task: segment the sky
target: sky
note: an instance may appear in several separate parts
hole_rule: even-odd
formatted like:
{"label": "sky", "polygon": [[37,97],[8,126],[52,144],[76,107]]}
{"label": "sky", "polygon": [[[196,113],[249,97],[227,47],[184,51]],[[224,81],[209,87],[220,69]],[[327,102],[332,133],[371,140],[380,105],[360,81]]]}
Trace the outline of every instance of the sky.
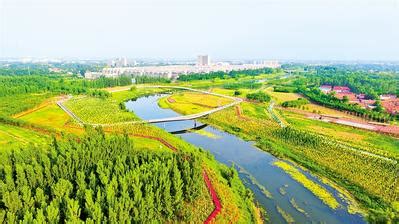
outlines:
{"label": "sky", "polygon": [[68,57],[85,59],[92,58],[109,58],[113,57],[183,59],[194,58],[199,54],[208,54],[215,59],[263,59],[292,60],[399,60],[399,0],[213,0],[0,0],[0,57]]}

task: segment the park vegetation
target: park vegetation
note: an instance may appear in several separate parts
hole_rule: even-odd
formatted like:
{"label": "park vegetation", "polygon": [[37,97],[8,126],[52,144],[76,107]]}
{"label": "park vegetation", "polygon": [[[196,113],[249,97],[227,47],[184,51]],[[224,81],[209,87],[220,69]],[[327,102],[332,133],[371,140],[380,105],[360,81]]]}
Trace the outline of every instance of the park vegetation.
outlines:
{"label": "park vegetation", "polygon": [[296,100],[286,101],[282,103],[282,106],[285,107],[291,107],[298,108],[305,105],[309,103],[309,101],[307,99],[303,98],[299,98]]}
{"label": "park vegetation", "polygon": [[245,81],[239,82],[227,83],[222,86],[223,88],[228,89],[232,89],[236,90],[241,89],[257,89],[261,87],[263,85],[260,83],[258,83],[252,80],[250,81]]}
{"label": "park vegetation", "polygon": [[267,94],[261,91],[257,91],[259,92],[251,93],[247,94],[246,97],[249,101],[250,100],[261,102],[269,102],[271,99],[271,97]]}
{"label": "park vegetation", "polygon": [[312,101],[316,102],[320,105],[344,111],[348,111],[354,115],[362,117],[366,119],[372,120],[380,122],[386,122],[394,120],[399,119],[399,115],[388,114],[382,110],[369,110],[364,108],[357,104],[353,104],[345,102],[345,99],[340,99],[336,98],[333,94],[324,94],[317,88],[308,89],[302,88],[298,90],[301,93]]}
{"label": "park vegetation", "polygon": [[158,220],[158,222],[173,221],[190,221],[188,216],[185,212],[184,203],[196,200],[199,196],[204,186],[201,173],[201,159],[193,154],[183,153],[156,153],[149,151],[140,151],[136,150],[133,142],[126,136],[118,136],[106,137],[101,130],[90,130],[87,136],[77,139],[72,137],[61,141],[54,139],[47,149],[28,148],[9,152],[0,151],[0,195],[1,199],[0,210],[0,218],[2,222],[12,223],[20,220],[25,222],[52,223],[61,223],[86,221],[90,223],[99,222],[131,222],[140,223]]}
{"label": "park vegetation", "polygon": [[220,79],[233,78],[237,78],[240,76],[256,76],[262,74],[271,74],[276,71],[275,70],[271,68],[262,68],[264,69],[245,70],[239,71],[221,72],[223,71],[217,72],[212,72],[204,74],[202,73],[195,74],[191,74],[179,76],[178,80],[180,81],[184,81],[205,80],[209,80],[218,78]]}
{"label": "park vegetation", "polygon": [[121,76],[117,78],[108,78],[102,77],[98,79],[94,80],[87,80],[79,78],[70,77],[66,77],[58,75],[20,75],[18,76],[0,76],[0,97],[5,96],[22,94],[31,93],[40,93],[49,92],[61,94],[83,94],[90,93],[92,89],[96,89],[117,86],[125,86],[131,84],[131,78],[126,76]]}

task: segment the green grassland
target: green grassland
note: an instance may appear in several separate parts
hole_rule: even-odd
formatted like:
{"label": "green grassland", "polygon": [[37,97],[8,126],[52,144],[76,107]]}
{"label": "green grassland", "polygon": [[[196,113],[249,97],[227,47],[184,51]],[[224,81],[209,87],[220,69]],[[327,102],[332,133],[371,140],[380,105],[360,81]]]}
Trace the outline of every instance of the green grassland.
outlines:
{"label": "green grassland", "polygon": [[16,114],[34,107],[38,105],[51,96],[52,94],[48,93],[44,93],[42,94],[21,94],[9,96],[4,96],[0,97],[0,116],[11,116]]}
{"label": "green grassland", "polygon": [[172,95],[174,96],[168,96],[163,98],[159,101],[159,105],[164,108],[172,106],[175,110],[179,110],[179,112],[186,115],[189,114],[193,114],[207,111],[215,108],[221,106],[225,105],[232,102],[232,100],[225,98],[207,94],[188,92],[182,92]]}
{"label": "green grassland", "polygon": [[306,131],[310,131],[319,134],[327,136],[350,144],[354,146],[360,146],[372,149],[374,153],[383,154],[381,155],[399,158],[399,139],[395,138],[382,134],[374,132],[342,125],[315,120],[309,119],[300,114],[288,111],[281,110],[285,119],[293,126],[299,129]]}
{"label": "green grassland", "polygon": [[26,146],[35,146],[39,147],[49,142],[50,138],[47,136],[34,131],[23,128],[12,126],[10,125],[0,124],[0,150],[6,150],[13,149]]}

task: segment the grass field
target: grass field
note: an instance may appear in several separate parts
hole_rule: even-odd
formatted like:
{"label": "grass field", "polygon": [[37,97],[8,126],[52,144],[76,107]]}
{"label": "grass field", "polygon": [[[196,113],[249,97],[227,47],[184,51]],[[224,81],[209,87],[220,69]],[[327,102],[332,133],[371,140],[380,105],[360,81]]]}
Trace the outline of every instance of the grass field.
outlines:
{"label": "grass field", "polygon": [[192,92],[180,92],[164,98],[160,100],[159,105],[164,108],[172,108],[178,111],[183,114],[193,114],[207,111],[215,108],[221,106],[225,105],[232,102],[232,100],[225,98],[212,95],[205,94]]}
{"label": "grass field", "polygon": [[0,97],[0,116],[11,116],[22,112],[35,107],[36,106],[40,105],[44,101],[50,97],[51,97],[51,94],[47,94],[45,93],[43,94],[24,94],[9,96]]}
{"label": "grass field", "polygon": [[389,136],[371,131],[364,130],[342,125],[324,122],[316,120],[309,119],[300,114],[293,113],[288,111],[283,111],[284,117],[292,126],[305,131],[309,131],[336,139],[357,146],[371,148],[375,150],[384,151],[388,152],[393,153],[399,156],[399,139],[394,138]]}
{"label": "grass field", "polygon": [[0,124],[0,149],[2,150],[6,150],[10,149],[17,148],[29,145],[41,146],[49,141],[49,137],[38,133],[37,132],[18,127],[16,127],[8,125]]}
{"label": "grass field", "polygon": [[133,91],[126,91],[116,92],[112,93],[111,97],[104,99],[93,97],[82,96],[78,97],[74,97],[68,101],[63,104],[84,121],[90,123],[110,124],[114,123],[131,121],[138,120],[138,119],[133,113],[123,109],[121,106],[125,101],[136,98],[141,95],[143,95],[165,91],[164,89],[155,89],[149,88],[147,89],[139,88]]}

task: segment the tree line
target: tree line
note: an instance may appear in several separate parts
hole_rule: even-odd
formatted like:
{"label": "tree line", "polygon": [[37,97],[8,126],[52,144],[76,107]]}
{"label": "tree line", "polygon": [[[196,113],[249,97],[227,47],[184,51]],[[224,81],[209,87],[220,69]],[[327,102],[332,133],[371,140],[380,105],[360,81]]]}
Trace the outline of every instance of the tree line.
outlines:
{"label": "tree line", "polygon": [[241,75],[251,76],[255,76],[263,74],[271,74],[276,71],[275,70],[271,68],[264,68],[260,69],[252,69],[236,71],[225,72],[221,71],[205,73],[199,73],[183,75],[180,75],[178,79],[180,81],[184,81],[203,80],[209,80],[217,78],[222,79],[233,78],[237,78]]}
{"label": "tree line", "polygon": [[136,150],[133,143],[127,135],[107,137],[101,130],[91,130],[84,138],[71,137],[61,141],[54,139],[51,145],[46,149],[29,148],[10,151],[5,150],[0,152],[0,222],[11,223],[19,221],[31,223],[65,223],[69,222],[76,223],[82,221],[90,223],[99,223],[106,222],[115,223],[120,222],[124,223],[129,222],[140,223],[173,221],[171,220],[189,221],[190,215],[184,213],[184,203],[196,200],[201,193],[203,185],[201,171],[201,161],[199,157],[189,153],[157,153],[150,151]]}
{"label": "tree line", "polygon": [[50,92],[59,93],[82,94],[86,94],[92,91],[89,89],[103,88],[117,86],[125,86],[131,84],[131,78],[126,76],[122,76],[114,78],[110,78],[102,77],[98,79],[94,80],[87,80],[70,76],[52,75],[24,75],[22,76],[0,76],[0,96],[4,96],[20,94],[33,93]]}
{"label": "tree line", "polygon": [[[311,100],[316,102],[324,106],[340,110],[344,110],[349,112],[357,116],[363,117],[363,118],[380,122],[386,122],[394,120],[399,119],[399,115],[389,114],[383,111],[377,106],[375,110],[370,110],[363,108],[357,104],[352,104],[345,102],[345,99],[337,99],[334,95],[330,94],[326,94],[322,93],[317,87],[309,89],[300,87],[298,91]],[[381,104],[380,107],[381,109]]]}

